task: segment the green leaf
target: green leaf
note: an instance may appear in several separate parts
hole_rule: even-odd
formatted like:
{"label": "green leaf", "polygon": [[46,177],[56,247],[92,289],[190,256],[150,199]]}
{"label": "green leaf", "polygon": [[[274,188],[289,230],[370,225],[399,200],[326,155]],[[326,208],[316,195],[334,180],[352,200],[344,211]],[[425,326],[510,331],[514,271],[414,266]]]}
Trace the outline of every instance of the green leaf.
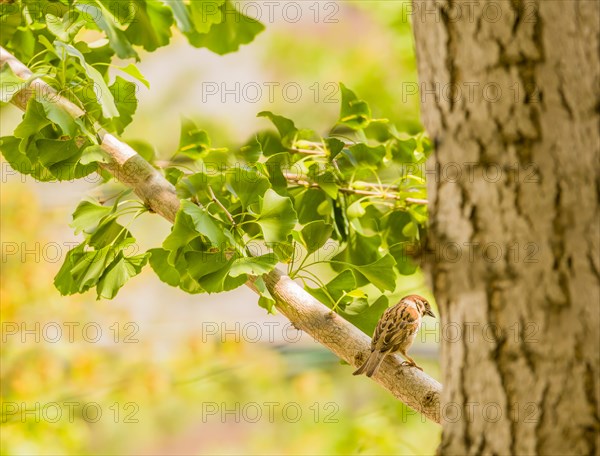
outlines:
{"label": "green leaf", "polygon": [[146,263],[147,263],[149,254],[147,253],[140,255],[129,257],[125,257],[121,251],[117,257],[107,269],[102,276],[97,285],[97,295],[98,299],[102,298],[113,299],[116,295],[121,287],[131,278],[139,274]]}
{"label": "green leaf", "polygon": [[114,260],[116,253],[112,246],[107,246],[99,250],[89,251],[83,253],[77,260],[70,270],[74,286],[69,294],[78,293],[82,293],[97,285],[107,267]]}
{"label": "green leaf", "polygon": [[90,173],[95,169],[95,165],[82,166],[78,164],[82,151],[73,139],[65,140],[38,139],[36,143],[39,155],[38,158],[40,163],[58,180],[70,180],[81,177]]}
{"label": "green leaf", "polygon": [[417,141],[413,138],[401,139],[395,138],[390,144],[392,159],[397,162],[402,163],[415,163],[417,162],[415,153],[417,148]]}
{"label": "green leaf", "polygon": [[158,276],[160,280],[172,286],[178,287],[187,293],[194,294],[205,292],[195,280],[191,276],[188,272],[188,264],[183,256],[180,256],[176,264],[172,265],[169,260],[171,253],[163,249],[152,249],[148,252],[151,254],[149,262],[153,270]]}
{"label": "green leaf", "polygon": [[275,307],[276,303],[271,294],[267,288],[265,283],[262,277],[256,277],[254,281],[254,285],[259,293],[260,294],[258,302],[258,305],[263,308],[266,309],[269,314],[275,314]]}
{"label": "green leaf", "polygon": [[[269,131],[265,131],[256,135],[256,143],[258,151],[253,153],[258,155],[254,161],[257,161],[260,157],[260,153],[266,157],[267,157],[286,151],[287,149],[283,144],[280,137],[275,132]],[[248,160],[251,162],[253,160]]]}
{"label": "green leaf", "polygon": [[78,130],[77,125],[73,117],[57,103],[52,102],[45,97],[40,97],[40,102],[48,119],[59,126],[64,134],[71,137],[76,136]]}
{"label": "green leaf", "polygon": [[111,213],[113,209],[110,207],[100,205],[92,201],[84,200],[79,203],[72,215],[73,220],[70,226],[75,229],[75,235],[83,231],[88,232],[93,231],[99,224],[104,217]]}
{"label": "green leaf", "polygon": [[[124,248],[133,243],[134,239],[130,237],[124,241],[108,244],[97,250],[85,250],[86,246],[84,242],[68,253],[62,266],[55,278],[54,284],[61,294],[66,295],[77,293],[82,293],[95,286],[97,290],[98,300],[102,297],[112,299],[128,279],[138,274],[148,259],[148,253],[131,257],[126,257],[123,252]],[[101,225],[100,229],[106,225]]]}
{"label": "green leaf", "polygon": [[171,9],[156,0],[129,0],[132,4],[135,15],[125,32],[125,34],[131,43],[136,45],[140,45],[146,50],[151,52],[169,43],[171,35],[171,26],[173,23],[173,16]]}
{"label": "green leaf", "polygon": [[[366,297],[360,297],[347,305],[343,309],[344,314],[349,316],[353,316],[358,315],[364,312],[368,309],[369,305],[368,301]],[[362,291],[360,290],[354,290],[357,291]],[[350,296],[350,293],[347,294]]]}
{"label": "green leaf", "polygon": [[224,233],[224,229],[209,213],[205,208],[201,208],[194,204],[188,201],[182,201],[181,206],[181,210],[188,215],[189,215],[194,224],[196,231],[209,240],[212,245],[221,249],[225,249],[229,239]]}
{"label": "green leaf", "polygon": [[307,291],[317,299],[327,305],[328,307],[333,308],[338,301],[344,304],[352,302],[353,298],[349,297],[346,299],[343,298],[347,291],[354,290],[357,286],[355,275],[351,270],[346,269],[331,280],[323,287],[315,288],[307,287]]}
{"label": "green leaf", "polygon": [[286,152],[282,152],[269,156],[265,163],[257,163],[256,167],[260,169],[263,175],[267,175],[273,189],[283,196],[288,196],[288,183],[283,173],[286,170],[290,169],[291,165],[290,158],[290,154]]}
{"label": "green leaf", "polygon": [[115,81],[109,88],[115,102],[119,115],[118,117],[112,117],[110,125],[112,130],[116,132],[119,135],[123,134],[125,127],[129,125],[133,119],[138,103],[136,96],[137,89],[137,85],[118,76],[116,76]]}
{"label": "green leaf", "polygon": [[182,116],[181,124],[182,122],[178,152],[193,159],[198,159],[203,157],[205,153],[209,150],[211,145],[210,140],[206,131],[199,129],[193,121]]}
{"label": "green leaf", "polygon": [[174,225],[171,232],[163,242],[163,248],[170,251],[176,251],[187,245],[196,238],[201,236],[209,241],[211,246],[220,250],[225,249],[229,244],[229,238],[225,235],[224,230],[205,208],[201,208],[189,201],[183,200],[176,216]]}
{"label": "green leaf", "polygon": [[276,302],[272,298],[268,298],[264,296],[260,295],[258,302],[258,305],[263,308],[266,309],[269,314],[275,314],[275,308]]}
{"label": "green leaf", "polygon": [[149,261],[150,265],[160,280],[174,287],[179,286],[180,282],[180,275],[177,269],[168,262],[168,259],[170,252],[161,248],[156,248],[148,251],[150,255]]}
{"label": "green leaf", "polygon": [[411,221],[404,226],[402,230],[402,233],[405,237],[410,238],[416,238],[418,234],[418,227],[415,223]]}
{"label": "green leaf", "polygon": [[268,189],[265,193],[263,198],[259,198],[260,202],[260,212],[257,218],[257,222],[261,227],[265,241],[270,242],[276,242],[285,241],[297,222],[297,216],[290,198],[280,196],[273,189]]}
{"label": "green leaf", "polygon": [[[34,32],[34,28],[29,28],[25,26],[19,26],[14,32],[12,36],[11,42],[13,50],[18,51],[16,57],[23,62],[29,62],[34,56],[36,43],[37,41]],[[6,16],[2,16],[2,41],[4,46],[5,41],[4,40],[9,38],[10,33],[7,29],[11,26],[7,23],[11,20],[7,20]],[[8,4],[8,8],[17,6],[17,10],[19,9],[16,3]],[[0,4],[0,8],[6,4],[7,3]]]}
{"label": "green leaf", "polygon": [[351,161],[353,166],[358,167],[368,166],[372,167],[376,167],[381,164],[386,152],[385,147],[381,145],[374,147],[369,146],[363,143],[359,143],[348,148],[349,153],[343,155]]}
{"label": "green leaf", "polygon": [[365,292],[363,290],[359,289],[355,289],[351,291],[346,293],[346,297],[347,296],[354,298],[366,298],[367,296]]}
{"label": "green leaf", "polygon": [[396,275],[394,271],[395,262],[394,258],[389,254],[387,254],[375,262],[370,264],[359,266],[347,263],[347,265],[359,272],[381,291],[387,290],[390,291],[394,291],[396,284]]}
{"label": "green leaf", "polygon": [[231,266],[233,262],[233,258],[225,267],[211,274],[209,274],[197,280],[201,287],[209,293],[219,293],[225,291],[229,291],[244,285],[247,280],[247,275],[243,274],[235,277],[228,275]]}
{"label": "green leaf", "polygon": [[47,119],[45,111],[42,105],[32,97],[28,102],[25,113],[21,122],[14,130],[14,136],[18,138],[27,139],[32,136],[35,135],[45,127],[51,124],[51,121]]}
{"label": "green leaf", "polygon": [[133,243],[135,240],[131,234],[127,229],[117,222],[116,218],[107,218],[93,231],[87,241],[88,245],[92,246],[97,250],[105,247],[109,247],[115,244],[120,248],[123,248]]}
{"label": "green leaf", "polygon": [[330,281],[326,284],[326,288],[329,293],[334,300],[337,301],[342,298],[343,295],[348,292],[356,289],[357,285],[356,279],[354,273],[350,270],[345,270]]}
{"label": "green leaf", "polygon": [[358,200],[354,202],[347,208],[347,214],[349,219],[354,219],[363,217],[365,215],[366,211],[363,206],[360,200]]}
{"label": "green leaf", "polygon": [[0,69],[0,101],[7,103],[20,91],[27,87],[28,82],[15,75],[10,66],[6,62]]}
{"label": "green leaf", "polygon": [[349,232],[349,221],[346,214],[347,204],[346,199],[344,195],[340,195],[338,199],[332,199],[335,228],[336,238],[342,241],[342,242],[346,242]]}
{"label": "green leaf", "polygon": [[67,43],[72,41],[75,36],[84,25],[86,25],[86,20],[80,17],[72,11],[69,11],[60,18],[51,14],[46,14],[46,23],[48,30],[60,40]]}
{"label": "green leaf", "polygon": [[260,200],[270,188],[269,180],[258,172],[255,167],[236,167],[235,172],[227,173],[226,180],[228,189],[239,199],[244,210],[248,210],[251,206],[258,204]]}
{"label": "green leaf", "polygon": [[190,35],[192,41],[199,39],[199,34],[204,34],[208,32],[214,24],[217,24],[223,21],[223,10],[222,6],[225,2],[225,0],[202,0],[190,2],[189,18],[193,24],[193,29],[198,32]]}
{"label": "green leaf", "polygon": [[228,261],[222,253],[213,254],[201,252],[189,252],[185,254],[185,258],[189,266],[189,273],[198,283],[204,290],[210,293],[226,291],[234,289],[244,284],[248,277],[244,274],[234,277],[229,276],[230,270],[235,260],[233,257]]}
{"label": "green leaf", "polygon": [[28,156],[20,151],[20,145],[22,140],[13,136],[7,136],[0,138],[0,150],[5,159],[14,170],[22,174],[29,175],[34,172],[34,166]]}
{"label": "green leaf", "polygon": [[68,251],[65,257],[63,264],[54,279],[54,284],[56,288],[63,296],[77,293],[79,288],[71,274],[71,270],[79,261],[83,257],[84,253],[85,244],[83,243]]}
{"label": "green leaf", "polygon": [[339,312],[343,317],[361,330],[367,335],[372,336],[382,314],[388,308],[389,304],[388,298],[384,295],[381,295],[375,302],[365,307],[364,305],[364,301],[355,301],[356,305],[352,304]]}
{"label": "green leaf", "polygon": [[176,186],[185,175],[184,172],[179,169],[171,167],[164,169],[164,173],[165,177],[171,184]]}
{"label": "green leaf", "polygon": [[111,157],[104,150],[101,146],[97,145],[94,145],[87,147],[83,150],[81,158],[79,161],[80,164],[85,165],[90,164],[95,162],[100,163],[109,163]]}
{"label": "green leaf", "polygon": [[172,252],[176,252],[188,245],[191,241],[200,236],[196,229],[191,217],[180,208],[177,214],[170,234],[163,240],[162,247],[166,250]]}
{"label": "green leaf", "polygon": [[283,142],[288,142],[293,140],[298,130],[295,126],[293,121],[289,119],[282,116],[276,115],[269,111],[263,111],[259,113],[258,112],[257,117],[265,117],[271,120],[277,129]]}
{"label": "green leaf", "polygon": [[[262,31],[264,27],[261,23],[237,11],[230,1],[226,1],[220,8],[222,17],[221,23],[212,23],[207,33],[201,34],[188,34],[187,36],[190,43],[196,47],[205,47],[218,54],[223,55],[227,53],[237,51],[241,45],[249,43],[254,39],[256,35]],[[209,16],[205,20],[207,25],[216,19],[216,15]]]}
{"label": "green leaf", "polygon": [[112,94],[102,76],[95,68],[87,63],[83,54],[74,47],[68,44],[63,43],[57,40],[54,43],[57,53],[63,61],[65,58],[65,53],[78,59],[80,64],[88,76],[97,86],[96,94],[96,98],[102,109],[102,115],[107,119],[119,116],[119,112],[117,108]]}
{"label": "green leaf", "polygon": [[125,141],[128,145],[132,147],[139,155],[147,161],[151,163],[155,161],[156,153],[155,146],[146,141],[137,139],[135,140],[129,140]]}
{"label": "green leaf", "polygon": [[332,159],[336,157],[344,148],[344,142],[341,141],[336,138],[328,138],[324,140],[326,141],[327,147],[329,151],[329,158]]}
{"label": "green leaf", "polygon": [[124,72],[135,78],[135,79],[139,81],[143,84],[149,89],[150,87],[149,81],[146,79],[136,65],[130,63],[130,64],[124,67],[120,67],[119,69]]}
{"label": "green leaf", "polygon": [[368,126],[363,130],[366,137],[370,139],[373,139],[381,143],[383,143],[391,139],[397,135],[396,128],[386,119],[372,119]]}
{"label": "green leaf", "polygon": [[278,242],[272,245],[273,251],[278,258],[280,262],[289,263],[295,254],[295,250],[294,245],[290,242]]}
{"label": "green leaf", "polygon": [[262,111],[256,116],[269,118],[276,128],[280,136],[280,141],[276,141],[269,147],[273,150],[267,150],[269,145],[265,144],[261,144],[266,155],[271,155],[271,154],[283,151],[287,151],[287,148],[295,145],[295,143],[299,143],[299,147],[302,147],[302,140],[309,139],[315,136],[315,132],[307,129],[297,129],[293,121],[282,116],[274,114],[269,111]]}
{"label": "green leaf", "polygon": [[307,224],[301,229],[300,234],[301,242],[307,249],[307,253],[310,254],[320,249],[330,238],[334,227],[330,224],[326,224],[323,220],[316,220]]}
{"label": "green leaf", "polygon": [[[368,236],[355,232],[353,232],[349,238],[345,249],[334,257],[333,260],[357,265],[363,265],[375,262],[379,257],[379,249],[381,245],[381,237],[378,235]],[[337,270],[342,270],[338,268]]]}
{"label": "green leaf", "polygon": [[389,253],[393,256],[396,262],[396,268],[401,275],[411,275],[415,273],[418,268],[417,261],[413,260],[413,256],[416,252],[415,244],[406,242],[392,245],[388,249]]}
{"label": "green leaf", "polygon": [[[313,188],[308,188],[295,197],[295,205],[298,215],[299,222],[302,224],[306,224],[312,221],[322,218],[323,214],[328,212],[331,213],[331,205],[327,199],[326,194],[321,189]],[[327,211],[320,211],[318,207],[323,204],[327,205]]]}
{"label": "green leaf", "polygon": [[332,171],[328,170],[317,176],[317,182],[319,186],[323,189],[328,196],[334,200],[338,198],[339,187],[336,180],[335,175]]}
{"label": "green leaf", "polygon": [[[190,251],[185,253],[185,259],[188,265],[187,272],[196,280],[220,270],[226,267],[230,262],[222,252],[215,253]],[[229,268],[227,268],[227,272],[229,272]]]}
{"label": "green leaf", "polygon": [[[117,22],[110,12],[104,5],[93,0],[83,1],[74,3],[75,8],[79,10],[87,17],[91,18],[95,23],[99,29],[105,32],[112,48],[120,59],[134,58],[138,59],[138,56],[131,44],[124,31],[120,29]],[[109,116],[104,116],[108,118]]]}
{"label": "green leaf", "polygon": [[236,277],[243,274],[248,274],[254,276],[259,276],[273,270],[276,266],[278,262],[277,256],[273,254],[267,254],[255,257],[244,257],[236,259],[233,263],[230,270],[229,275],[233,277]]}
{"label": "green leaf", "polygon": [[356,130],[364,128],[369,125],[371,118],[371,111],[367,103],[363,100],[359,100],[353,91],[347,88],[344,84],[340,83],[340,89],[342,94],[342,98],[339,123]]}
{"label": "green leaf", "polygon": [[[189,12],[189,7],[185,4],[183,0],[172,0],[166,3],[166,5],[171,8],[179,30],[185,34],[192,32],[194,28],[191,19]],[[191,5],[198,3],[199,2],[192,2]]]}

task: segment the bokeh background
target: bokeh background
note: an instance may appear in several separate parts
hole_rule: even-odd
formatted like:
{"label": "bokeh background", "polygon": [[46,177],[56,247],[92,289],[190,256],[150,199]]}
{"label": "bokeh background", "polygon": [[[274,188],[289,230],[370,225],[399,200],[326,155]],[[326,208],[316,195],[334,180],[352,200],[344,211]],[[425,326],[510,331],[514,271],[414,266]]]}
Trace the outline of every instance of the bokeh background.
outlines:
{"label": "bokeh background", "polygon": [[[295,330],[281,315],[269,315],[257,305],[257,297],[245,287],[225,294],[190,296],[159,281],[149,268],[128,283],[113,301],[96,301],[94,293],[62,298],[51,283],[67,252],[79,240],[69,227],[72,211],[85,194],[94,194],[95,180],[91,175],[85,182],[39,183],[15,173],[2,161],[0,236],[2,245],[0,284],[2,336],[0,347],[1,453],[15,455],[53,454],[152,455],[290,454],[297,455],[372,454],[416,455],[433,454],[439,441],[439,428],[408,409],[372,381],[350,375],[352,370],[307,336]],[[142,57],[141,70],[150,83],[151,91],[139,84],[139,110],[123,139],[153,143],[157,156],[167,161],[177,148],[182,114],[209,132],[214,145],[235,149],[269,123],[255,114],[266,109],[296,120],[296,125],[326,132],[335,124],[339,111],[338,81],[343,82],[371,105],[375,117],[389,118],[401,131],[420,132],[414,48],[406,1],[273,2],[272,10],[257,2],[245,14],[261,18],[267,29],[237,53],[221,56],[189,46],[183,37],[176,37],[171,45]],[[158,246],[170,228],[167,222],[147,213],[130,225],[140,251]],[[428,373],[439,379],[436,324],[429,322],[415,343],[413,354]],[[400,281],[393,297],[416,292],[432,298],[419,272]],[[0,134],[10,134],[22,115],[13,106],[0,107]]]}

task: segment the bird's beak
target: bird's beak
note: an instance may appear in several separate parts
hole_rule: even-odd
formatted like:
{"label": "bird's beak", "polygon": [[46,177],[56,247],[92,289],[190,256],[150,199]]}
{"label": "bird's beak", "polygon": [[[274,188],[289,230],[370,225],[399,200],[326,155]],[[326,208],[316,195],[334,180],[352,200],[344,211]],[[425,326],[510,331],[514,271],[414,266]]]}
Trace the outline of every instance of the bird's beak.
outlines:
{"label": "bird's beak", "polygon": [[430,310],[430,309],[426,311],[425,314],[426,315],[430,316],[434,318],[435,318],[435,314],[431,311],[433,310]]}

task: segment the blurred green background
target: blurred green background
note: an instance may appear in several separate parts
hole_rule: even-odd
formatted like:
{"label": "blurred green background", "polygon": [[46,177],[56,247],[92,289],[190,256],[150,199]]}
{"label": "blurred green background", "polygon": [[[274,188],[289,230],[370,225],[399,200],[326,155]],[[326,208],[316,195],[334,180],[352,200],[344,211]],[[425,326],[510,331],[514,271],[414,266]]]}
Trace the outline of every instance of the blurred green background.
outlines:
{"label": "blurred green background", "polygon": [[[93,192],[95,182],[37,183],[16,174],[2,162],[1,205],[1,312],[0,379],[2,410],[0,453],[5,454],[201,455],[210,454],[372,454],[417,455],[434,453],[439,441],[439,428],[409,410],[369,379],[350,376],[351,369],[312,340],[292,329],[283,317],[267,315],[251,291],[244,288],[223,295],[189,296],[160,282],[149,269],[130,282],[113,301],[96,301],[93,293],[63,299],[53,287],[52,280],[70,246],[78,239],[68,226],[72,210],[85,193]],[[141,69],[151,85],[151,91],[140,85],[138,114],[123,139],[142,139],[155,145],[157,155],[167,160],[177,148],[181,115],[192,118],[210,134],[214,145],[235,148],[268,124],[255,115],[265,109],[296,120],[296,125],[326,132],[337,120],[340,97],[336,85],[341,80],[370,104],[376,116],[389,118],[402,131],[420,131],[418,95],[406,96],[405,87],[416,82],[414,47],[405,2],[295,2],[302,7],[299,21],[293,22],[276,8],[271,22],[265,9],[260,9],[267,30],[238,52],[222,57],[189,46],[180,36],[169,46],[142,57]],[[167,222],[146,213],[131,226],[140,250],[155,247],[169,230]],[[428,373],[439,379],[435,323],[418,337],[412,352]],[[398,284],[396,296],[416,291],[431,298],[419,273]],[[5,106],[0,109],[2,135],[10,134],[22,115],[15,108]]]}

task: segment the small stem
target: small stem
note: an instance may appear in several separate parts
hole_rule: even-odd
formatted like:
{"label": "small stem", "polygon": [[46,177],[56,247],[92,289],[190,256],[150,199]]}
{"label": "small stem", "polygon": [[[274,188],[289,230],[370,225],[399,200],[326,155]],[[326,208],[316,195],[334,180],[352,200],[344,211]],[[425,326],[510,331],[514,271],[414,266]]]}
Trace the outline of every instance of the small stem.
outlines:
{"label": "small stem", "polygon": [[326,156],[326,153],[325,153],[321,151],[305,149],[291,148],[287,148],[288,151],[295,153],[309,155],[322,156]]}
{"label": "small stem", "polygon": [[[309,141],[302,141],[302,143],[315,148],[323,147],[324,145],[325,144],[317,142]],[[345,146],[351,146],[355,144],[355,143],[348,141],[341,141],[343,142]]]}
{"label": "small stem", "polygon": [[[291,273],[294,275],[287,274],[290,275],[291,278],[295,277],[303,268],[305,263],[309,256],[309,254],[307,254],[302,260],[300,263],[300,264],[296,270]],[[292,260],[292,264],[293,266],[293,262]],[[295,253],[295,250],[294,251]]]}
{"label": "small stem", "polygon": [[231,214],[223,204],[217,199],[215,194],[211,187],[207,186],[210,196],[211,200],[220,207],[220,208],[225,214],[235,229],[237,225],[232,215]]}
{"label": "small stem", "polygon": [[404,200],[409,203],[416,204],[426,205],[429,203],[427,199],[423,199],[413,198],[407,197],[409,198],[405,198]]}
{"label": "small stem", "polygon": [[381,191],[390,190],[396,191],[400,190],[398,185],[388,184],[378,184],[367,182],[361,182],[361,186],[362,185],[369,188],[375,188],[383,190]]}
{"label": "small stem", "polygon": [[319,286],[322,290],[329,298],[334,305],[335,306],[336,305],[336,301],[331,295],[327,289],[325,284],[313,273],[307,270],[304,270],[305,273],[309,274],[313,277],[312,278],[307,276],[298,276],[298,278],[304,279],[308,279],[312,281]]}

